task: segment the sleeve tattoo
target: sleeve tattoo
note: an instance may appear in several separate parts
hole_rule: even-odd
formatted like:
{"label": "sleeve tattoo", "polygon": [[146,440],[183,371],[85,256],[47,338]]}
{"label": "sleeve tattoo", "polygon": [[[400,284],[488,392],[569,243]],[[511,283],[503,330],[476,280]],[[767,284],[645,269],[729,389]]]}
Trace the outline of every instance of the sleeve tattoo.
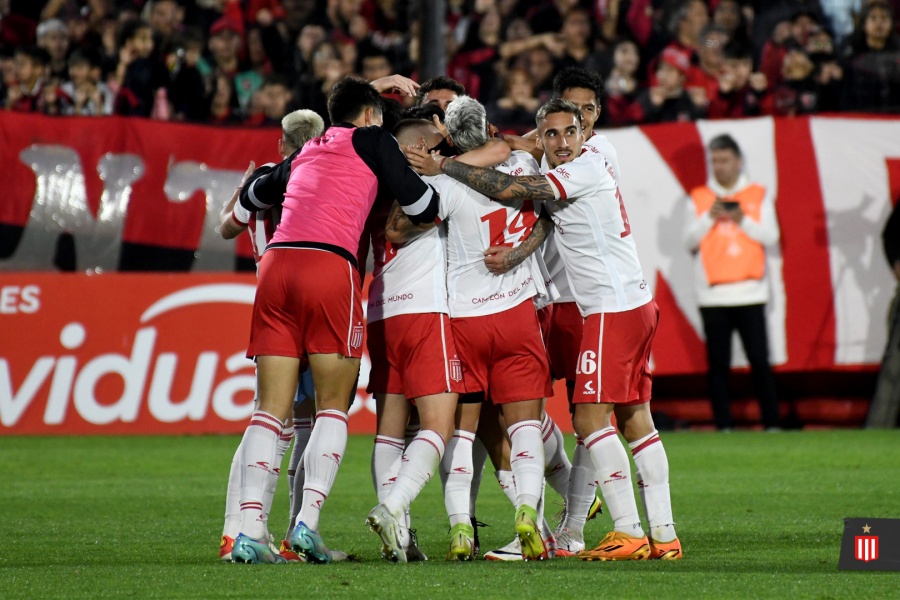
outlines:
{"label": "sleeve tattoo", "polygon": [[554,225],[552,220],[543,213],[535,225],[528,237],[519,245],[506,254],[503,259],[503,265],[505,269],[509,270],[519,265],[538,249]]}
{"label": "sleeve tattoo", "polygon": [[443,172],[454,179],[483,194],[499,200],[524,199],[530,199],[536,202],[551,201],[555,200],[554,194],[547,180],[541,175],[515,177],[489,168],[470,166],[455,160],[444,160],[442,166]]}
{"label": "sleeve tattoo", "polygon": [[385,228],[385,235],[387,240],[394,244],[404,243],[413,239],[435,226],[433,222],[420,225],[413,224],[411,220],[407,217],[400,207],[399,203],[395,200],[388,217]]}

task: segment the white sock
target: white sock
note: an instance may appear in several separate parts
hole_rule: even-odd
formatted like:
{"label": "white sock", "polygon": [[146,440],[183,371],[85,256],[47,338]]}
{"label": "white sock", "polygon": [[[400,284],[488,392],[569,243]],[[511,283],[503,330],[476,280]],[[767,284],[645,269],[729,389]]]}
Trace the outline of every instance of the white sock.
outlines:
{"label": "white sock", "polygon": [[566,497],[566,510],[565,519],[562,526],[583,536],[583,531],[586,521],[587,514],[593,501],[596,487],[595,468],[589,452],[585,448],[582,440],[576,437],[576,445],[573,457],[568,488],[568,493]]}
{"label": "white sock", "polygon": [[374,444],[371,463],[371,476],[379,504],[384,501],[395,481],[400,470],[401,462],[405,447],[404,440],[381,435],[377,435]]}
{"label": "white sock", "polygon": [[428,482],[440,463],[445,450],[444,440],[437,432],[429,430],[421,430],[407,448],[395,481],[383,503],[394,516],[405,520],[405,513],[412,502]]}
{"label": "white sock", "polygon": [[517,494],[515,482],[512,471],[499,470],[494,473],[502,490],[513,506],[514,508],[516,505]]}
{"label": "white sock", "polygon": [[304,456],[305,478],[301,508],[296,518],[297,522],[303,522],[311,529],[317,532],[321,509],[331,489],[346,448],[347,438],[347,415],[341,411],[329,409],[317,413],[311,436]]}
{"label": "white sock", "polygon": [[277,467],[277,444],[283,428],[280,420],[268,413],[257,410],[252,414],[250,423],[245,432],[241,464],[243,472],[240,499],[241,521],[241,533],[257,540],[264,540],[268,534],[265,518],[266,514],[264,502],[270,476]]}
{"label": "white sock", "polygon": [[312,432],[313,418],[295,419],[294,424],[294,441],[289,463],[290,507],[290,515],[288,537],[300,507],[305,479],[305,470],[303,466],[303,456]]}
{"label": "white sock", "polygon": [[589,452],[600,477],[600,487],[613,524],[614,530],[637,537],[644,536],[632,487],[630,465],[627,454],[619,440],[614,427],[607,427],[591,434],[584,439],[584,445]]}
{"label": "white sock", "polygon": [[282,431],[276,443],[276,455],[275,462],[268,479],[263,500],[263,515],[267,524],[277,486],[284,455],[290,446],[293,435],[293,423],[283,426]]}
{"label": "white sock", "polygon": [[526,420],[511,425],[508,429],[511,447],[510,462],[514,477],[517,491],[516,508],[524,504],[536,509],[540,499],[544,482],[544,451],[541,434],[541,425],[539,420]]}
{"label": "white sock", "polygon": [[545,476],[547,484],[563,498],[567,497],[571,466],[571,464],[565,451],[563,434],[549,415],[545,412],[541,427],[545,458]]}
{"label": "white sock", "polygon": [[476,503],[479,492],[485,466],[488,456],[488,452],[481,439],[476,436],[473,445],[472,453],[473,459],[473,477],[470,489],[470,515],[474,518],[476,514]]}
{"label": "white sock", "polygon": [[473,473],[472,456],[472,447],[475,435],[469,432],[461,430],[455,430],[450,442],[446,444],[446,449],[441,464],[441,470],[444,493],[445,507],[450,520],[451,526],[461,523],[470,523],[470,491]]}
{"label": "white sock", "polygon": [[668,476],[669,470],[666,452],[656,430],[647,436],[629,444],[633,455],[638,479],[638,486],[647,516],[651,534],[654,540],[665,543],[673,541],[676,537],[673,519]]}
{"label": "white sock", "polygon": [[240,532],[241,524],[240,498],[241,494],[241,486],[243,470],[243,458],[244,439],[243,437],[233,457],[227,485],[225,512],[225,521],[222,535],[235,539]]}
{"label": "white sock", "polygon": [[418,434],[420,430],[420,425],[417,421],[416,423],[411,423],[406,426],[404,434],[404,450],[415,439]]}

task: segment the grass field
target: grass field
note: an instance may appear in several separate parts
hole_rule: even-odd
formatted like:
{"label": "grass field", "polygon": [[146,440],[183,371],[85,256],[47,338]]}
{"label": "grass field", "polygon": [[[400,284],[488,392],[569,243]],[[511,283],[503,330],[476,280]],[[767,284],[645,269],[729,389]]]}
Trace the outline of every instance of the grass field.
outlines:
{"label": "grass field", "polygon": [[[438,481],[431,482],[412,509],[422,548],[433,559],[424,564],[394,565],[380,560],[378,538],[363,526],[364,517],[375,502],[369,475],[370,437],[353,437],[320,526],[330,546],[358,555],[359,562],[322,566],[299,564],[272,566],[220,564],[216,560],[228,466],[239,439],[231,437],[0,438],[0,598],[202,597],[295,598],[338,596],[376,598],[596,598],[900,598],[900,573],[837,571],[843,517],[900,517],[900,434],[888,431],[824,431],[788,433],[673,433],[663,436],[670,461],[673,504],[686,559],[678,562],[586,563],[571,559],[534,563],[444,563],[446,525]],[[477,516],[492,526],[480,533],[484,550],[510,541],[512,511],[487,468]],[[287,492],[281,484],[271,519],[273,534],[281,536],[286,525]],[[587,526],[588,543],[596,541],[610,524],[605,514]],[[556,509],[556,498],[547,494],[551,509]]]}

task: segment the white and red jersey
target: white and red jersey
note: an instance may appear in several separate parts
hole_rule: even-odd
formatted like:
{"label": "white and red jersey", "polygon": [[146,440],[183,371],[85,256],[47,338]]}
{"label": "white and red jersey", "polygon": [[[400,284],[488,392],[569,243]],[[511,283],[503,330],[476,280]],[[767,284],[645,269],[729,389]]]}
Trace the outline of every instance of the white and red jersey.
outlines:
{"label": "white and red jersey", "polygon": [[374,260],[373,280],[369,288],[367,320],[372,322],[403,314],[438,313],[448,314],[446,279],[445,269],[446,261],[445,251],[446,235],[444,226],[438,226],[408,242],[396,245],[385,240],[383,227],[377,228],[372,237]]}
{"label": "white and red jersey", "polygon": [[[450,316],[454,318],[490,315],[510,309],[540,293],[546,293],[543,278],[532,257],[503,275],[492,275],[484,263],[484,250],[491,246],[517,246],[528,236],[538,219],[541,206],[528,200],[499,203],[444,175],[425,179],[440,192],[439,218],[447,223],[447,287]],[[497,166],[497,170],[518,176],[539,174],[537,162],[528,153],[516,151],[505,163]]]}
{"label": "white and red jersey", "polygon": [[585,145],[580,157],[545,173],[557,201],[545,203],[556,225],[554,239],[562,257],[574,297],[583,316],[606,312],[621,312],[637,308],[653,299],[643,275],[635,243],[612,163],[593,145]]}
{"label": "white and red jersey", "polygon": [[[576,301],[571,290],[571,285],[565,270],[563,259],[560,255],[554,233],[552,231],[547,237],[541,247],[542,257],[551,280],[555,286],[559,296],[554,302],[563,303]],[[605,157],[606,157],[612,167],[616,181],[620,181],[620,173],[616,150],[606,136],[591,132],[591,136],[584,142],[584,146],[592,147]],[[545,154],[541,161],[541,173],[546,174],[550,169]]]}

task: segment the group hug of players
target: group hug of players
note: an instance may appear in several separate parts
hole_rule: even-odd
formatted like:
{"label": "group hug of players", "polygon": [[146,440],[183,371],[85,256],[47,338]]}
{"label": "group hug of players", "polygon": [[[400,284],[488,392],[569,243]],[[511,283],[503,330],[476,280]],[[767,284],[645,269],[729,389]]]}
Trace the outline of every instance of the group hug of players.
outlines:
{"label": "group hug of players", "polygon": [[[643,276],[622,197],[616,152],[606,138],[593,132],[604,84],[596,73],[573,67],[556,76],[554,98],[537,111],[535,132],[522,137],[494,137],[482,106],[446,77],[419,85],[398,75],[369,83],[349,77],[338,83],[327,98],[331,127],[324,131],[321,117],[305,109],[285,117],[279,149],[284,161],[249,171],[220,218],[222,236],[233,237],[249,227],[258,255],[258,284],[247,355],[257,361],[257,406],[231,464],[220,559],[242,563],[329,562],[347,559],[345,553],[328,548],[319,530],[319,518],[346,449],[348,405],[355,392],[364,339],[372,364],[368,391],[376,397],[378,429],[372,456],[372,476],[378,500],[365,522],[380,537],[382,557],[398,563],[425,559],[410,528],[409,506],[437,470],[451,527],[447,560],[472,560],[480,554],[474,508],[484,462],[490,457],[502,489],[514,507],[514,541],[483,556],[490,560],[534,560],[574,556],[586,560],[680,559],[683,555],[672,517],[666,453],[651,418],[649,357],[659,312]],[[293,439],[290,462],[291,522],[279,549],[266,524],[282,460]],[[577,445],[570,462],[560,430],[543,409],[554,379],[566,380]],[[384,128],[382,91],[418,96],[416,104],[390,132]],[[582,528],[599,508],[598,487],[614,526],[593,549],[586,549]],[[365,266],[357,261],[364,232],[370,232],[375,262],[365,318],[360,288]],[[552,531],[542,515],[545,482],[566,499],[563,517]],[[612,421],[613,414],[632,455],[649,528],[644,530],[634,494],[630,461]]]}

